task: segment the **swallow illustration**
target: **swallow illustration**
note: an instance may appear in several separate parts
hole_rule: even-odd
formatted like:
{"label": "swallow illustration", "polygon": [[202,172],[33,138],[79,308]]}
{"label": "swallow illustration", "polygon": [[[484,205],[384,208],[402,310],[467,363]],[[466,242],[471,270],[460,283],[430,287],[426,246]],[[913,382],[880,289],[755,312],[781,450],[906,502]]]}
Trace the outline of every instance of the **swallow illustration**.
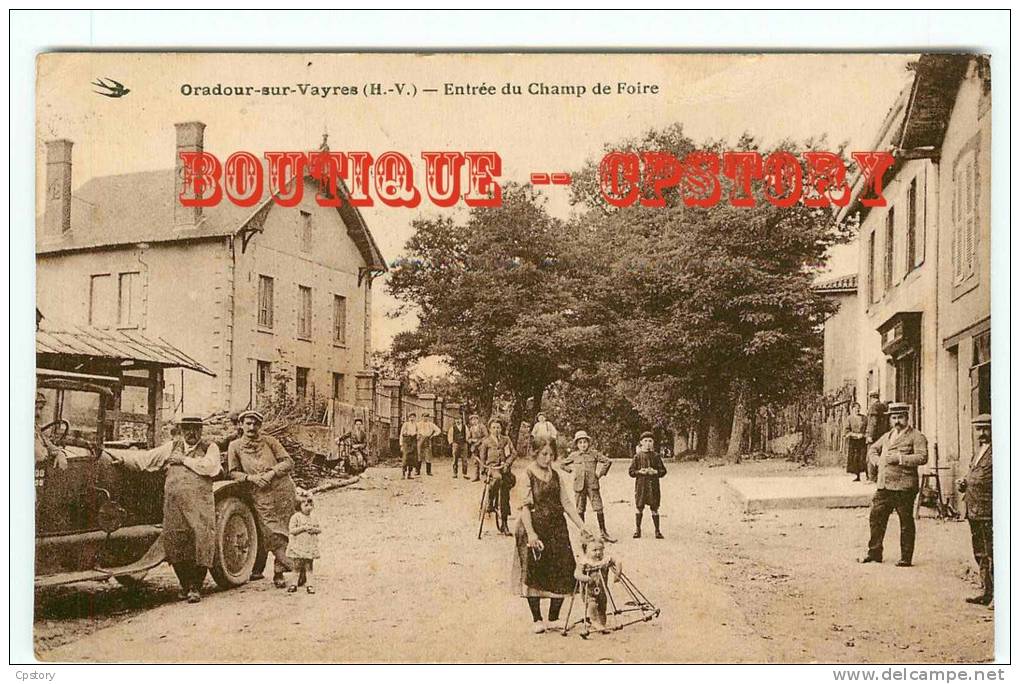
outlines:
{"label": "swallow illustration", "polygon": [[103,92],[99,90],[95,90],[92,92],[111,98],[119,98],[129,93],[130,89],[124,87],[124,85],[108,77],[104,77],[92,82],[93,85],[106,90],[110,92]]}

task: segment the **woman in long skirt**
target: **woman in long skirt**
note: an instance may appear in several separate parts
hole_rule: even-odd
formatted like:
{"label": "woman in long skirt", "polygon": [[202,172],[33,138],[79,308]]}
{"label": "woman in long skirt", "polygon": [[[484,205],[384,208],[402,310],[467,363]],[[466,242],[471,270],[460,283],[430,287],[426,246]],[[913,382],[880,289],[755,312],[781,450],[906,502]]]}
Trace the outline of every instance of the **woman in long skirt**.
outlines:
{"label": "woman in long skirt", "polygon": [[867,472],[865,433],[867,419],[861,412],[860,405],[855,402],[851,406],[851,411],[845,431],[845,446],[847,458],[846,471],[855,475],[855,481],[861,481],[861,474]]}
{"label": "woman in long skirt", "polygon": [[[556,456],[556,442],[552,440],[541,440],[534,445],[534,462],[528,466],[524,479],[524,500],[515,534],[514,581],[515,587],[528,602],[534,624],[534,633],[542,633],[558,620],[564,599],[572,594],[575,586],[575,573],[576,564],[564,515],[568,516],[585,537],[593,537],[576,512],[570,487],[561,474],[551,465]],[[540,602],[542,598],[550,599],[548,617],[549,625],[543,623]]]}

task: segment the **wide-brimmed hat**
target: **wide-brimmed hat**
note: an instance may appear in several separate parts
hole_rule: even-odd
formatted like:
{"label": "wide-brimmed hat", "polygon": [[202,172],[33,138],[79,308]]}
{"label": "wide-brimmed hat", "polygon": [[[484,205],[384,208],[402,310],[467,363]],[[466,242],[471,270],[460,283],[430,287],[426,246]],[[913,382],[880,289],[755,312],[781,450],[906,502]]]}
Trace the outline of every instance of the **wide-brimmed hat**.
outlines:
{"label": "wide-brimmed hat", "polygon": [[198,426],[200,427],[204,425],[204,421],[201,417],[193,416],[185,416],[176,420],[176,424],[179,426]]}
{"label": "wide-brimmed hat", "polygon": [[893,402],[888,405],[888,411],[889,415],[900,414],[909,414],[910,410],[910,404],[903,402]]}
{"label": "wide-brimmed hat", "polygon": [[991,415],[987,413],[979,414],[979,415],[972,419],[972,425],[977,426],[991,426]]}
{"label": "wide-brimmed hat", "polygon": [[587,432],[583,430],[580,430],[575,433],[573,440],[573,444],[582,439],[587,439],[590,443],[591,439]]}
{"label": "wide-brimmed hat", "polygon": [[264,423],[265,421],[264,415],[260,412],[254,409],[247,409],[238,413],[238,422],[242,422],[247,417],[251,416],[257,419],[259,423]]}
{"label": "wide-brimmed hat", "polygon": [[654,440],[654,435],[652,432],[648,431],[643,431],[640,436],[639,441],[645,439],[645,438],[649,438]]}

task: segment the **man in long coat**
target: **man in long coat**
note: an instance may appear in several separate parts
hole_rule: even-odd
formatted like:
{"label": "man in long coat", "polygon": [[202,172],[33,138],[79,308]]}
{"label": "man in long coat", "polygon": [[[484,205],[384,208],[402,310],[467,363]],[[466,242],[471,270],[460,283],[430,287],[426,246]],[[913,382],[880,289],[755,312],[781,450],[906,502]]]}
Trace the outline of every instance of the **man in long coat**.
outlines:
{"label": "man in long coat", "polygon": [[980,596],[966,598],[967,603],[989,605],[993,600],[994,591],[993,576],[993,552],[992,495],[993,469],[991,435],[991,414],[981,414],[972,421],[978,444],[978,450],[972,461],[967,476],[957,482],[958,489],[962,493],[966,507],[966,515],[971,532],[973,554],[979,569],[983,592]]}
{"label": "man in long coat", "polygon": [[215,443],[202,439],[203,420],[196,417],[184,417],[178,423],[178,436],[152,450],[108,453],[116,464],[135,471],[151,471],[166,470],[162,536],[167,560],[172,566],[189,603],[198,603],[201,599],[201,588],[215,557],[215,506],[212,483],[221,470],[220,451]]}
{"label": "man in long coat", "polygon": [[928,457],[927,439],[921,432],[908,425],[909,405],[905,403],[891,403],[888,408],[892,428],[870,446],[868,452],[869,463],[878,467],[878,488],[874,496],[869,517],[870,536],[867,554],[860,562],[883,562],[883,540],[890,515],[895,510],[900,522],[900,537],[901,557],[896,565],[900,567],[911,567],[915,541],[915,529],[913,510],[919,487],[918,467],[927,463]]}

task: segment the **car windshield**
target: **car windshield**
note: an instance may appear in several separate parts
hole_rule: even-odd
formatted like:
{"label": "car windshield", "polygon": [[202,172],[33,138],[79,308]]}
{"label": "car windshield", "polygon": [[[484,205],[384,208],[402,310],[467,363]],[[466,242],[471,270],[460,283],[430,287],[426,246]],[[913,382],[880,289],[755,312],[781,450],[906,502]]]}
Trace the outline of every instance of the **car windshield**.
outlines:
{"label": "car windshield", "polygon": [[[97,443],[101,397],[99,392],[75,389],[40,388],[47,400],[40,422],[40,428],[52,424],[46,434],[61,443],[69,457],[83,457],[92,455],[92,449]],[[65,427],[61,421],[67,421],[66,437],[64,433]]]}

